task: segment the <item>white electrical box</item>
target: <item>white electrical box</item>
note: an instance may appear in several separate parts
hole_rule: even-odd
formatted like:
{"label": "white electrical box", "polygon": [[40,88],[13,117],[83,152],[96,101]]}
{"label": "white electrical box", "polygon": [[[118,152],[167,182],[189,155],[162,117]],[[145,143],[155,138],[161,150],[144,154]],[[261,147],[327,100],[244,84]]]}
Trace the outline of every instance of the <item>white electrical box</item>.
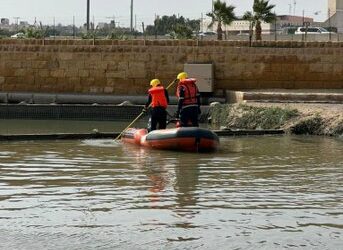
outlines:
{"label": "white electrical box", "polygon": [[213,64],[185,64],[184,66],[184,70],[188,75],[189,78],[194,78],[198,81],[196,83],[200,92],[210,93],[214,91],[213,82]]}

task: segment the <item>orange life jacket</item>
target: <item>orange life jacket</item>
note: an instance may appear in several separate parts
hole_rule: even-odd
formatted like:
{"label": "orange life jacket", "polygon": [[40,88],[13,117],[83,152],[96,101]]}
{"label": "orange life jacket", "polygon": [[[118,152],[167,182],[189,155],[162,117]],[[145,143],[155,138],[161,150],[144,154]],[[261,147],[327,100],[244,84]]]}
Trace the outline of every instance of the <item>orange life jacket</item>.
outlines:
{"label": "orange life jacket", "polygon": [[158,87],[153,87],[148,90],[150,91],[148,91],[152,98],[152,100],[151,104],[152,108],[154,108],[160,106],[164,108],[167,108],[168,104],[167,99],[165,95],[165,91],[164,87],[160,86],[156,86]]}
{"label": "orange life jacket", "polygon": [[196,81],[196,79],[190,78],[189,79],[185,79],[179,82],[176,95],[179,97],[180,89],[183,88],[184,90],[184,97],[183,106],[192,105],[197,104],[198,89],[195,83]]}

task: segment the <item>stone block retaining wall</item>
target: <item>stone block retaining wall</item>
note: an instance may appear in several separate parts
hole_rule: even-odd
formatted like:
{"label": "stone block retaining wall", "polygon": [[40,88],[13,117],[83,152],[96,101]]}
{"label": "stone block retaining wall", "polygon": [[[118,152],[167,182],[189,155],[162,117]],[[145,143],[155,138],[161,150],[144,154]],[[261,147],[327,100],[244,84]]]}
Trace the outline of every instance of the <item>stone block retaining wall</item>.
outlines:
{"label": "stone block retaining wall", "polygon": [[304,89],[326,89],[343,88],[343,42],[263,42],[255,42],[251,48],[248,42],[240,41],[203,41],[181,40],[57,40],[4,39],[0,41],[0,91],[55,93],[86,93],[128,95],[138,95],[145,94],[151,79],[159,78],[167,85],[175,78],[178,72],[182,71],[184,63],[214,63],[215,89],[220,90],[268,89],[273,88]]}

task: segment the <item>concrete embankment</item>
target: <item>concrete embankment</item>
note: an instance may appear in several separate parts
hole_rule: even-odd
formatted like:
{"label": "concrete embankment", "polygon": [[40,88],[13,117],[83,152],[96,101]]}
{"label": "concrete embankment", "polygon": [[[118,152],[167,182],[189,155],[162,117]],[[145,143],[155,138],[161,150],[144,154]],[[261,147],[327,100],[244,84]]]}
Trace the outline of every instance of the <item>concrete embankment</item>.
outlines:
{"label": "concrete embankment", "polygon": [[260,130],[269,129],[282,129],[289,133],[300,134],[339,136],[343,136],[343,105],[341,104],[336,105],[328,104],[308,104],[294,103],[290,104],[272,103],[249,103],[247,104],[219,104],[214,106],[211,111],[210,119],[213,126],[231,129],[256,129]]}

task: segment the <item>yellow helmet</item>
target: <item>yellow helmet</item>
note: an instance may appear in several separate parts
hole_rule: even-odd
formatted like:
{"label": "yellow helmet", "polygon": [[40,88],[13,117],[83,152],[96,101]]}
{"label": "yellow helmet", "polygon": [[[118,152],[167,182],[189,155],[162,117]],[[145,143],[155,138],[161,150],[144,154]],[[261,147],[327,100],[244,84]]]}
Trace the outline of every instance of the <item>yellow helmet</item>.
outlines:
{"label": "yellow helmet", "polygon": [[186,72],[182,72],[178,74],[177,78],[178,80],[182,80],[188,78],[188,74]]}
{"label": "yellow helmet", "polygon": [[152,87],[156,87],[157,85],[161,84],[160,80],[158,79],[154,79],[152,80],[151,80],[150,84]]}

